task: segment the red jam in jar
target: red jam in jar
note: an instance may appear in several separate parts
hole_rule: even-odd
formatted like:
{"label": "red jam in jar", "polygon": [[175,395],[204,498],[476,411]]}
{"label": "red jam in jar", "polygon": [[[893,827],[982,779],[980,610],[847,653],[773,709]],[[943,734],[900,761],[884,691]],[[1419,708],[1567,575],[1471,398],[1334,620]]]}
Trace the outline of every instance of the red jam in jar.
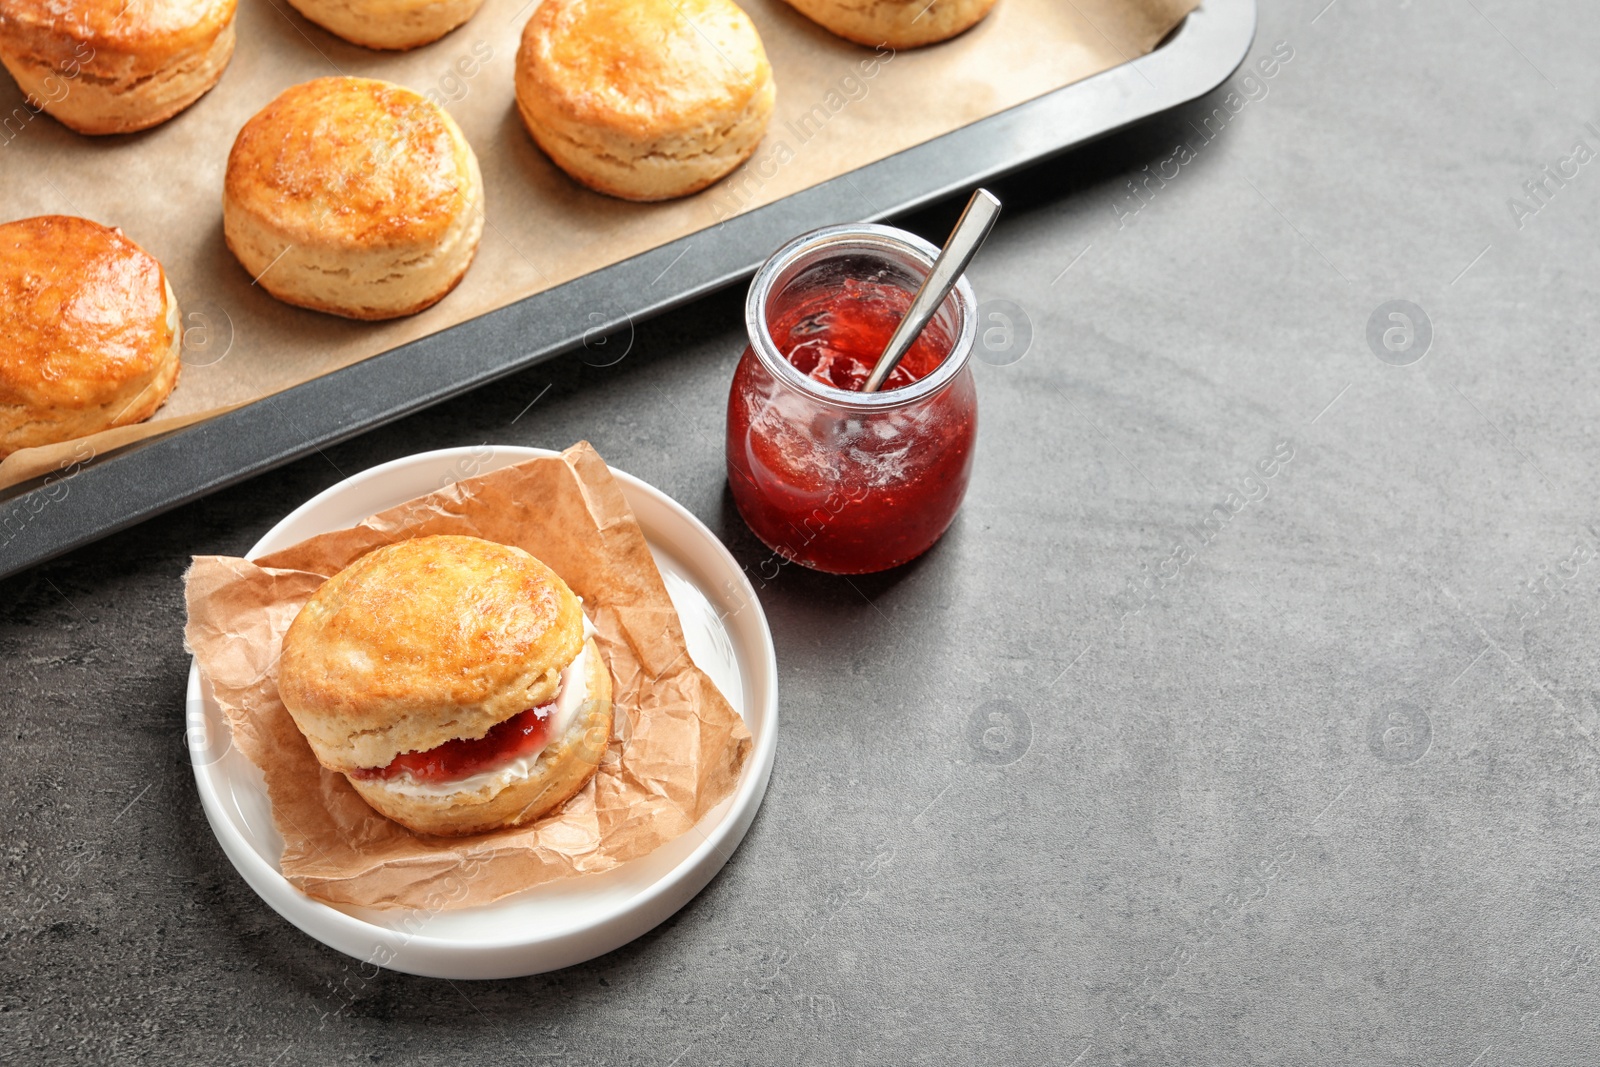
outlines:
{"label": "red jam in jar", "polygon": [[[837,289],[807,293],[770,322],[770,332],[784,358],[808,377],[834,388],[858,393],[909,307],[914,294],[898,285],[875,278],[844,277]],[[883,390],[899,389],[924,377],[937,367],[949,350],[949,340],[944,331],[930,327],[921,334],[884,383]]]}
{"label": "red jam in jar", "polygon": [[976,394],[968,363],[976,330],[974,296],[963,278],[880,391],[870,394],[858,392],[937,255],[937,249],[911,234],[880,225],[829,227],[798,239],[774,255],[755,277],[746,307],[750,342],[736,371],[729,398],[726,447],[730,490],[743,519],[774,554],[774,568],[787,560],[829,573],[854,574],[884,570],[918,557],[938,540],[958,511],[970,477],[977,425]]}

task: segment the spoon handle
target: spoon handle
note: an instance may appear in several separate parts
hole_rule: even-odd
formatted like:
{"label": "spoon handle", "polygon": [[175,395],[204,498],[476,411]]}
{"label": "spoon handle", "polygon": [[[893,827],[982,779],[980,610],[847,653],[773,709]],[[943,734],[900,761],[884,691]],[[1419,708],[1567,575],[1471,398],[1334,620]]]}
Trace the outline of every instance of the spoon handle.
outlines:
{"label": "spoon handle", "polygon": [[910,307],[875,365],[861,391],[876,392],[893,371],[939,308],[991,231],[1000,212],[1000,201],[986,190],[979,187],[973,194]]}

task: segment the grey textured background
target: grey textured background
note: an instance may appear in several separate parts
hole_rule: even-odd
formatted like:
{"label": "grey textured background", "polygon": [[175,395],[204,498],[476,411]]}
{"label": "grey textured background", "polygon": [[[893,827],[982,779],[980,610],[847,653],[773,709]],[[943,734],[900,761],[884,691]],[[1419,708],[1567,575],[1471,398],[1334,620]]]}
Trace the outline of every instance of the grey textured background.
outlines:
{"label": "grey textured background", "polygon": [[[1600,160],[1586,165],[1519,226],[1507,201],[1582,140],[1599,151],[1600,19],[1590,2],[1267,0],[1252,61],[1286,41],[1294,58],[1136,214],[1124,182],[1170,155],[1225,94],[1029,172],[1000,188],[1010,210],[973,273],[981,298],[1013,300],[1032,320],[1032,349],[1014,365],[977,367],[984,421],[975,482],[960,520],[934,552],[898,573],[850,582],[789,569],[761,593],[778,645],[784,709],[778,761],[764,808],[734,862],[674,920],[612,955],[547,977],[478,984],[359,974],[357,964],[301,935],[260,903],[222,857],[200,812],[182,743],[181,574],[190,553],[239,553],[286,511],[342,476],[419,449],[492,442],[560,447],[580,438],[685,503],[751,567],[765,555],[731,510],[722,481],[723,401],[742,338],[736,292],[640,327],[628,358],[606,369],[569,358],[368,435],[1,584],[0,805],[5,844],[0,1010],[6,1059],[21,1062],[793,1063],[1590,1064],[1600,1060],[1596,845],[1600,537],[1596,453]],[[1368,316],[1391,299],[1414,300],[1432,321],[1432,348],[1409,367],[1380,362],[1366,343]],[[1205,544],[1191,531],[1219,501],[1261,490]],[[1244,482],[1285,440],[1294,457],[1271,478]],[[907,222],[936,237],[954,217],[947,204]]]}

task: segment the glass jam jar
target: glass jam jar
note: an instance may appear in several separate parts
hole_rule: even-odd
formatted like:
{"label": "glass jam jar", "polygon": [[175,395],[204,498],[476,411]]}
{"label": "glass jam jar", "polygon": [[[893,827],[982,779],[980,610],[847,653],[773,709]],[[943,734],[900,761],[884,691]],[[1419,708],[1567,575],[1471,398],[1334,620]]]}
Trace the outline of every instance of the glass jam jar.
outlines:
{"label": "glass jam jar", "polygon": [[749,342],[736,371],[729,396],[726,447],[729,484],[737,508],[754,533],[781,558],[834,574],[870,573],[903,564],[929,549],[951,524],[970,480],[977,426],[976,392],[969,364],[976,334],[976,305],[972,288],[963,276],[881,391],[858,392],[937,256],[939,249],[905,230],[866,224],[823,228],[798,238],[772,256],[753,279],[745,307]]}

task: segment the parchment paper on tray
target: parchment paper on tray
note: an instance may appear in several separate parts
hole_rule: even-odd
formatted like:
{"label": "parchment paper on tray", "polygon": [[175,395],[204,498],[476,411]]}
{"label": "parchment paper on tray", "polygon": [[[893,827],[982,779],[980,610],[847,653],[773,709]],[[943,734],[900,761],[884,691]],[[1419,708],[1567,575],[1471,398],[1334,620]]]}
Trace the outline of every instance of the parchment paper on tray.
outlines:
{"label": "parchment paper on tray", "polygon": [[[339,903],[383,907],[457,907],[482,904],[554,879],[604,871],[651,851],[686,831],[734,790],[752,741],[743,721],[688,655],[681,626],[637,521],[601,457],[585,442],[556,457],[536,459],[455,484],[373,516],[355,527],[325,534],[253,561],[230,557],[196,557],[186,577],[186,640],[232,729],[234,745],[264,772],[277,827],[285,840],[280,870],[290,882],[312,896]],[[277,695],[276,671],[283,636],[301,607],[327,578],[375,547],[414,537],[445,533],[474,535],[525,549],[550,566],[582,597],[615,684],[616,725],[596,777],[559,811],[525,827],[454,839],[417,835],[371,810],[340,774],[322,768]],[[446,898],[436,892],[440,883],[458,881]]]}
{"label": "parchment paper on tray", "polygon": [[[5,174],[31,177],[0,183],[0,220],[50,213],[82,215],[122,229],[164,265],[186,319],[205,343],[187,358],[178,386],[153,420],[140,426],[15,454],[0,462],[0,489],[178,427],[177,420],[265,397],[701,230],[1151,51],[1201,0],[1000,0],[981,24],[946,43],[903,51],[866,48],[835,37],[780,0],[740,0],[761,33],[777,82],[776,108],[763,144],[739,170],[697,195],[662,203],[629,203],[589,191],[565,176],[536,148],[516,113],[513,64],[522,29],[535,7],[529,0],[488,0],[467,24],[434,44],[404,52],[376,52],[340,41],[280,3],[243,3],[237,13],[238,50],[216,88],[176,119],[132,137],[84,138],[41,116],[4,140]],[[485,182],[486,228],[475,262],[455,292],[419,315],[378,323],[356,322],[284,305],[267,296],[227,251],[221,233],[222,186],[228,150],[243,123],[292,84],[336,73],[387,79],[443,102],[479,156]],[[13,81],[0,73],[0,116],[29,114]],[[864,187],[856,219],[894,202],[894,192]],[[617,306],[581,308],[584,313],[621,318]]]}

